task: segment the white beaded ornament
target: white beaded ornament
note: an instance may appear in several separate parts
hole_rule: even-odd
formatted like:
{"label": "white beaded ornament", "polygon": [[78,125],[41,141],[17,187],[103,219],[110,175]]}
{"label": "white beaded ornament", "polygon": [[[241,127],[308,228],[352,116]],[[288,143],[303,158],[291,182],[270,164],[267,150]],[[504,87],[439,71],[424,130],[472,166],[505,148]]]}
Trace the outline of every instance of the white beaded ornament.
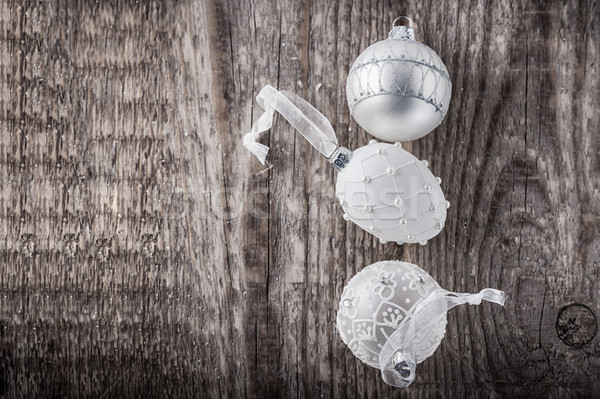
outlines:
{"label": "white beaded ornament", "polygon": [[373,140],[370,144],[354,151],[349,162],[338,174],[336,189],[336,195],[345,212],[344,218],[353,222],[363,229],[378,237],[384,243],[390,241],[400,244],[417,242],[423,245],[442,230],[446,217],[447,202],[440,186],[441,179],[435,177],[428,168],[427,163],[420,161],[414,156],[401,148],[400,144],[377,143]]}
{"label": "white beaded ornament", "polygon": [[354,276],[345,287],[342,294],[337,315],[336,327],[343,341],[358,359],[370,366],[381,370],[384,381],[392,386],[403,387],[408,386],[415,378],[416,365],[434,353],[445,334],[447,321],[446,315],[448,310],[454,306],[465,303],[478,304],[485,300],[503,305],[505,297],[504,292],[493,289],[485,289],[477,294],[462,294],[446,291],[426,272],[416,265],[399,261],[381,261],[366,267]]}
{"label": "white beaded ornament", "polygon": [[446,217],[446,208],[450,205],[445,199],[440,186],[441,179],[435,177],[428,168],[427,162],[419,160],[408,152],[402,149],[400,144],[377,143],[373,142],[352,152],[345,148],[338,146],[336,136],[330,123],[321,113],[304,100],[290,92],[280,92],[269,86],[265,86],[257,96],[257,101],[266,112],[254,123],[251,131],[244,136],[244,146],[252,152],[264,164],[268,151],[268,147],[256,141],[260,134],[271,127],[274,113],[278,112],[296,128],[340,172],[337,179],[336,194],[345,212],[344,217],[379,238],[382,242],[413,243],[424,244],[439,233],[443,227]]}
{"label": "white beaded ornament", "polygon": [[[438,55],[429,47],[416,41],[411,18],[399,17],[395,22],[388,39],[374,43],[358,56],[351,68],[347,80],[346,91],[348,103],[352,116],[363,129],[372,135],[386,141],[409,141],[423,137],[440,124],[448,110],[452,85],[446,67]],[[408,21],[408,26],[394,26],[398,20]]]}

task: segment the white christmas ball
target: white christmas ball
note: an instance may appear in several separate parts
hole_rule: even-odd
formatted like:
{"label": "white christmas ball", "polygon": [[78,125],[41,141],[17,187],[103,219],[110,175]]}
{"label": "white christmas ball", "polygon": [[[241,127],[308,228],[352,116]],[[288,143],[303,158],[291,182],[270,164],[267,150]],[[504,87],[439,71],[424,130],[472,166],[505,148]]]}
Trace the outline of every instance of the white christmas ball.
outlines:
{"label": "white christmas ball", "polygon": [[[415,308],[435,290],[440,289],[439,284],[426,272],[416,265],[399,261],[381,261],[366,267],[353,277],[344,288],[337,315],[336,326],[341,338],[357,358],[370,366],[380,369],[380,352],[390,336],[402,327],[406,330],[414,315]],[[432,355],[439,345],[445,333],[447,308],[443,302],[437,302],[426,309],[434,320],[427,320],[428,328],[417,330],[416,335],[407,340],[413,348],[400,347],[394,348],[401,352],[409,350],[414,354],[417,364]]]}
{"label": "white christmas ball", "polygon": [[422,137],[430,132],[441,123],[448,110],[451,93],[451,81],[446,67],[438,55],[429,47],[414,40],[414,30],[403,26],[393,28],[388,39],[374,43],[358,56],[349,72],[346,88],[347,100],[352,116],[363,129],[372,135],[386,141],[411,141]]}
{"label": "white christmas ball", "polygon": [[442,230],[446,217],[446,210],[449,205],[445,198],[440,185],[441,179],[435,177],[428,168],[426,161],[420,161],[414,156],[401,148],[401,144],[378,143],[372,140],[370,144],[352,152],[350,160],[337,176],[336,194],[345,213],[343,218],[353,222],[363,229],[378,237],[382,242],[415,243],[425,244],[428,240],[436,236]]}

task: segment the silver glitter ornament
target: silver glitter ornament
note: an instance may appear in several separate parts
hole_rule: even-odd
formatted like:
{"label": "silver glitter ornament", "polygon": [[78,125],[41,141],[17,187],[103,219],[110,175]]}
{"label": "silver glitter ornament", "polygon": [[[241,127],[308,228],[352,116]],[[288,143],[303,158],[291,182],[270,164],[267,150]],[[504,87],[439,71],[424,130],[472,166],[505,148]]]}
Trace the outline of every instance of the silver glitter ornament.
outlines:
{"label": "silver glitter ornament", "polygon": [[[366,131],[372,135],[386,141],[411,141],[425,136],[441,123],[448,110],[452,87],[447,69],[438,55],[429,47],[416,41],[411,18],[400,17],[395,20],[388,39],[374,43],[358,56],[351,68],[347,79],[346,94],[351,114],[358,124]],[[394,26],[403,19],[409,26]]]}

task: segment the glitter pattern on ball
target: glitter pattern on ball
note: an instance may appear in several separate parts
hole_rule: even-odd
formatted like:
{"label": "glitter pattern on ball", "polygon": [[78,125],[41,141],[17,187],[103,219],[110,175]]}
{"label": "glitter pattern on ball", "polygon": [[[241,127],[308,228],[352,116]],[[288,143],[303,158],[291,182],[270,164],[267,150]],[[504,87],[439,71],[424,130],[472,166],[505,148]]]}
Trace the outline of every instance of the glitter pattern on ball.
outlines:
{"label": "glitter pattern on ball", "polygon": [[345,213],[343,218],[353,222],[363,229],[378,237],[382,242],[411,243],[419,243],[424,244],[439,233],[443,227],[446,217],[446,201],[438,181],[425,164],[399,146],[387,143],[378,143],[373,140],[370,144],[353,151],[351,160],[338,175],[336,187],[336,195]]}

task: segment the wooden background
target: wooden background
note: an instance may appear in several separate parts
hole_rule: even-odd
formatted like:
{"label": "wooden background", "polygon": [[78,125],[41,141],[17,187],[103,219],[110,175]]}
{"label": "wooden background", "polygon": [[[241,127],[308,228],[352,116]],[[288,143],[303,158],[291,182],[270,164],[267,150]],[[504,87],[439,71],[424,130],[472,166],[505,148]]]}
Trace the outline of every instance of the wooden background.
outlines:
{"label": "wooden background", "polygon": [[[592,397],[600,395],[600,334],[581,347],[566,346],[557,336],[556,321],[561,307],[580,302],[600,316],[600,63],[600,6],[597,1],[361,0],[226,0],[99,0],[0,0],[0,398],[244,397],[450,397]],[[353,59],[372,42],[383,39],[397,15],[411,15],[415,21],[417,38],[435,49],[447,65],[453,84],[451,107],[443,125],[408,148],[421,159],[428,159],[452,204],[444,231],[426,246],[382,244],[345,220],[334,198],[335,172],[281,117],[263,141],[273,148],[266,168],[241,146],[241,137],[262,112],[253,99],[265,83],[298,93],[330,118],[342,144],[355,149],[371,139],[350,119],[345,97],[345,79]],[[404,391],[385,386],[377,371],[358,362],[333,331],[337,304],[344,285],[361,267],[384,259],[401,259],[422,265],[447,289],[468,293],[492,286],[510,294],[505,308],[488,304],[451,310],[447,335],[438,351],[418,367],[417,381]]]}

